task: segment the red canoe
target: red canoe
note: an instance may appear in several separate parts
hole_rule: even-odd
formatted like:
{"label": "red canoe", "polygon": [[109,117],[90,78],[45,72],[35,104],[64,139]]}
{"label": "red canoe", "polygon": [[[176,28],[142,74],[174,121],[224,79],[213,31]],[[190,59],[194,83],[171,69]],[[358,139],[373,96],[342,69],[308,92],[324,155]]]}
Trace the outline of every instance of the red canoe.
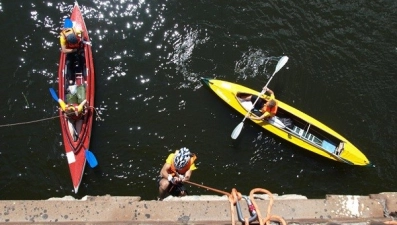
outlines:
{"label": "red canoe", "polygon": [[[91,45],[84,43],[85,65],[82,70],[76,70],[75,79],[75,84],[78,85],[85,84],[86,98],[87,101],[83,117],[76,122],[71,123],[62,110],[59,111],[63,140],[72,180],[75,193],[77,193],[81,182],[86,162],[86,152],[90,153],[88,149],[90,142],[92,126],[94,114],[94,106],[95,82],[94,69]],[[67,90],[69,84],[66,78],[66,70],[65,63],[67,55],[61,52],[60,58],[58,75],[59,81],[59,99],[65,101]],[[83,39],[89,41],[88,32],[81,12],[79,6],[76,1],[70,17],[74,28],[81,29],[83,32]],[[82,72],[87,73],[84,77]]]}

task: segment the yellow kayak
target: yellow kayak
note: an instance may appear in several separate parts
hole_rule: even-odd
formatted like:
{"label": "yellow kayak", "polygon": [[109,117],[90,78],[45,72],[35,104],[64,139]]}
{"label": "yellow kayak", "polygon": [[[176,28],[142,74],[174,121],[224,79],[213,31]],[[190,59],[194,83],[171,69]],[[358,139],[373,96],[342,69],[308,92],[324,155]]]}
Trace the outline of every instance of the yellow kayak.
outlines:
{"label": "yellow kayak", "polygon": [[[353,165],[366,166],[372,165],[367,158],[361,151],[345,138],[324,124],[308,115],[277,99],[278,105],[278,110],[276,116],[268,120],[250,120],[270,132],[304,149],[308,150],[317,154],[336,161]],[[253,90],[244,86],[229,82],[215,79],[201,78],[202,82],[211,88],[220,98],[244,116],[252,109],[252,103],[239,98],[236,94],[243,95],[261,95],[258,91]],[[261,98],[267,101],[270,96],[262,95]]]}

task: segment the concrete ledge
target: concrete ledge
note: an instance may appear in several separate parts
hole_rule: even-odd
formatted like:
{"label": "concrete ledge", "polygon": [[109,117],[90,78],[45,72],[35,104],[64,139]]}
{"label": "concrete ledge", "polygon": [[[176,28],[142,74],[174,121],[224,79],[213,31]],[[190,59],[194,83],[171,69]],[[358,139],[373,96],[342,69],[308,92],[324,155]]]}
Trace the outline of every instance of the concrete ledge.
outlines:
{"label": "concrete ledge", "polygon": [[[21,201],[0,201],[0,223],[15,224],[49,224],[53,223],[62,224],[231,224],[232,220],[231,206],[226,196],[189,196],[181,198],[168,197],[163,201],[141,201],[140,197],[96,196],[87,196],[79,200],[72,197],[68,196],[62,198],[53,198],[46,200],[31,201],[27,200]],[[328,224],[332,223],[341,224],[381,224],[385,221],[392,220],[389,212],[397,212],[397,193],[383,193],[366,196],[334,195],[327,195],[325,199],[308,199],[304,196],[294,195],[286,195],[282,196],[274,195],[274,202],[270,214],[280,216],[289,224]],[[255,195],[255,201],[262,216],[266,216],[270,200],[267,195]],[[250,217],[247,203],[242,199],[239,203],[243,217]],[[233,205],[233,215],[239,225],[238,219],[236,209]]]}

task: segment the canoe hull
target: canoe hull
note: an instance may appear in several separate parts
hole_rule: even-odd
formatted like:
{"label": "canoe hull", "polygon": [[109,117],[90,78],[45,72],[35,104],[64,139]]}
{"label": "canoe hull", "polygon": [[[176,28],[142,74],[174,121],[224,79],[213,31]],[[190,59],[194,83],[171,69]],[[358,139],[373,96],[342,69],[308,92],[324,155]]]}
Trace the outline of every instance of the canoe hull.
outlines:
{"label": "canoe hull", "polygon": [[[86,77],[76,75],[76,84],[85,84],[86,90],[86,98],[88,106],[82,119],[76,122],[75,126],[72,125],[70,121],[61,110],[59,111],[63,142],[68,162],[73,185],[75,193],[77,193],[82,179],[86,162],[85,152],[89,147],[90,143],[92,126],[94,113],[95,78],[94,73],[94,68],[91,45],[84,45],[85,63],[85,67]],[[58,73],[59,85],[59,98],[65,101],[66,97],[66,89],[67,83],[65,74],[66,68],[65,69],[66,55],[61,52],[60,57]],[[89,40],[88,32],[81,12],[79,6],[76,2],[72,10],[70,18],[73,23],[73,27],[81,28],[83,31],[83,36],[85,40]],[[74,130],[78,133],[77,138],[73,135]]]}
{"label": "canoe hull", "polygon": [[[265,120],[252,120],[252,121],[266,130],[302,148],[327,158],[337,161],[355,165],[366,166],[371,165],[369,161],[361,151],[345,138],[324,124],[319,121],[295,108],[277,99],[279,109],[277,115],[283,113],[289,117],[294,119],[295,122],[306,123],[306,127],[310,127],[313,132],[317,132],[316,135],[323,137],[321,140],[312,135],[312,137],[307,138],[301,138],[305,135],[310,136],[310,133],[305,133],[302,126],[301,136],[298,131],[299,127],[296,128],[292,127],[278,126]],[[225,102],[237,111],[244,116],[248,113],[249,108],[243,106],[241,100],[237,97],[237,93],[242,93],[255,95],[259,95],[259,92],[237,84],[225,81],[212,79],[202,78],[203,83],[210,87],[212,91]],[[342,143],[343,150],[339,152],[334,152],[334,149],[330,150],[331,148],[340,147],[339,143]],[[314,144],[314,140],[318,141],[318,145]]]}

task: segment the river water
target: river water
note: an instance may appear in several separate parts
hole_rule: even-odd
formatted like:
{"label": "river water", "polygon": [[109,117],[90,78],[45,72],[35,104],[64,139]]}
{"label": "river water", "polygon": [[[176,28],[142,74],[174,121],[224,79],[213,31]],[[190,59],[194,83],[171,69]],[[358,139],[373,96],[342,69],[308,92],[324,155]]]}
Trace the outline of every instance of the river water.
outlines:
{"label": "river water", "polygon": [[[177,149],[185,146],[198,155],[197,169],[193,174],[191,181],[224,191],[234,188],[246,195],[251,189],[261,187],[278,194],[300,194],[312,198],[322,198],[327,194],[341,194],[362,195],[397,190],[396,129],[397,75],[397,1],[308,1],[300,3],[296,1],[209,1],[79,0],[92,39],[96,78],[96,105],[103,121],[94,121],[90,150],[97,156],[99,167],[94,169],[87,167],[78,193],[74,194],[62,141],[56,103],[47,90],[52,87],[57,89],[57,72],[60,47],[58,37],[63,18],[68,16],[73,5],[73,1],[22,1],[0,0],[1,35],[0,88],[0,166],[0,199],[44,199],[69,195],[79,198],[86,195],[140,196],[146,200],[155,199],[157,195],[156,177],[167,155]],[[199,77],[214,77],[234,82],[260,90],[272,74],[279,59],[283,54],[289,57],[288,64],[274,76],[269,86],[276,93],[276,97],[316,118],[340,133],[358,147],[373,163],[375,167],[359,167],[342,164],[305,151],[265,131],[247,120],[239,142],[233,142],[229,135],[243,118],[200,83]],[[218,194],[200,188],[188,185],[191,194]]]}

